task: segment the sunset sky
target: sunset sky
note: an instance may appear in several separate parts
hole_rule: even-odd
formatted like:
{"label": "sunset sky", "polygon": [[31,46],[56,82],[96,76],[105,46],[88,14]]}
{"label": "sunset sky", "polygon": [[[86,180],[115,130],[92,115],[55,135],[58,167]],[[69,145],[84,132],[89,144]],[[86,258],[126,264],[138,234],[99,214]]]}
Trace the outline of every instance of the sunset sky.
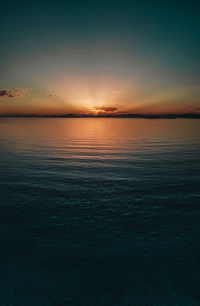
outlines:
{"label": "sunset sky", "polygon": [[0,30],[1,34],[0,60],[1,64],[0,75],[0,114],[29,114],[104,113],[142,113],[146,114],[181,113],[200,113],[200,20],[199,16],[200,2],[192,0],[188,1],[125,1],[59,1],[40,1],[5,1],[1,6]]}

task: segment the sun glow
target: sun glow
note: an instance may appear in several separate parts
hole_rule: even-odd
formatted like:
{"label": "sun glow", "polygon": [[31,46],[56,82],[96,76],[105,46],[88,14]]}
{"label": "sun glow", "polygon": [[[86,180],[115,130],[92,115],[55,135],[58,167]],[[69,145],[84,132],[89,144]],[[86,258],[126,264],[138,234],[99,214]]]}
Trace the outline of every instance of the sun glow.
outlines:
{"label": "sun glow", "polygon": [[[72,106],[74,110],[78,110],[81,112],[88,112],[93,114],[97,114],[101,111],[106,112],[106,107],[118,107],[119,104],[121,104],[121,97],[127,90],[128,85],[121,80],[113,77],[103,76],[91,76],[75,75],[73,76],[63,76],[58,78],[56,83],[54,78],[54,80],[48,82],[48,86],[47,90],[51,87],[54,96],[67,106]],[[112,111],[112,109],[109,110]]]}

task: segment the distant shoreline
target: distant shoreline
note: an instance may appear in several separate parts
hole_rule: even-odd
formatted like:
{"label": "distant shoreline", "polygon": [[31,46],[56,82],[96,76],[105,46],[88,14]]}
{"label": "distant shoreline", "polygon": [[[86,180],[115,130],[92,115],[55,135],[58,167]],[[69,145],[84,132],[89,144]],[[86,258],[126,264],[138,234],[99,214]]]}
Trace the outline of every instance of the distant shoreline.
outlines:
{"label": "distant shoreline", "polygon": [[189,114],[185,113],[187,114],[174,114],[158,115],[138,114],[122,114],[116,115],[112,114],[102,115],[78,115],[74,114],[54,115],[42,115],[32,114],[28,115],[18,114],[20,115],[14,114],[8,114],[0,115],[0,119],[3,118],[124,118],[143,119],[188,119],[200,119],[200,114]]}

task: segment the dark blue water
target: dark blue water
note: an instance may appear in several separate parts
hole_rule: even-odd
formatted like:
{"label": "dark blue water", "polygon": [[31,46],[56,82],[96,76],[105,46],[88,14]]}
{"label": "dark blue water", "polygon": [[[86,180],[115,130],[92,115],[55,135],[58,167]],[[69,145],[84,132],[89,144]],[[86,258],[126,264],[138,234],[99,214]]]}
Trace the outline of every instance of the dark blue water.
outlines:
{"label": "dark blue water", "polygon": [[0,126],[0,305],[132,305],[200,305],[200,167],[200,120],[192,120],[186,119],[172,120],[112,119],[1,119]]}

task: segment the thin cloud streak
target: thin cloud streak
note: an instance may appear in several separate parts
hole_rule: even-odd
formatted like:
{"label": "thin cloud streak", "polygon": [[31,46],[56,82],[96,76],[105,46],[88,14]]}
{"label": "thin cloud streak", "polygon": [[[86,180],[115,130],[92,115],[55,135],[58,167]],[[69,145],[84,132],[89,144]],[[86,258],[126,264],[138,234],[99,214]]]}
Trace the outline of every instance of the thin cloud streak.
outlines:
{"label": "thin cloud streak", "polygon": [[95,107],[93,108],[97,111],[110,112],[115,112],[119,109],[118,108],[114,107],[105,107],[101,106],[103,107],[99,106],[101,107]]}

